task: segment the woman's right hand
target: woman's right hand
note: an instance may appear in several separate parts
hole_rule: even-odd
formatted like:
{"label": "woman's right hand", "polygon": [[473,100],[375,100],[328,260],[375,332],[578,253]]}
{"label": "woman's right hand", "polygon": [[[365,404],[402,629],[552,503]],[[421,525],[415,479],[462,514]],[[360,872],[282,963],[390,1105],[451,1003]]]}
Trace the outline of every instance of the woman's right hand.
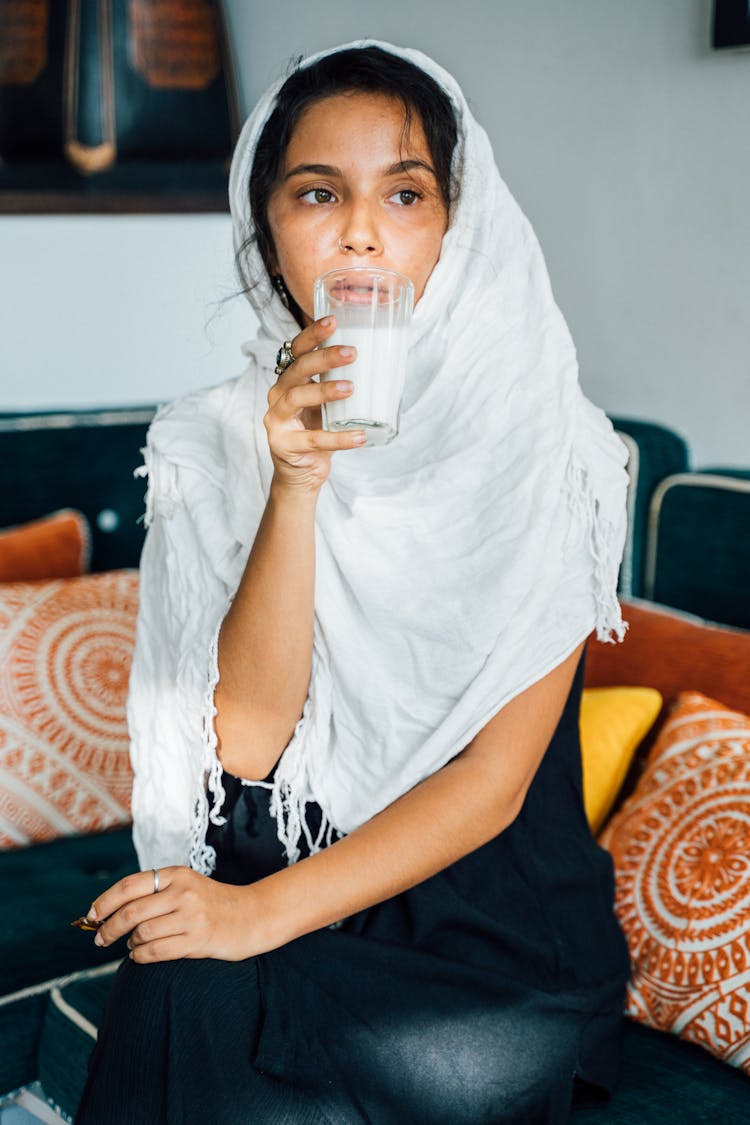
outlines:
{"label": "woman's right hand", "polygon": [[279,377],[268,393],[269,408],[264,418],[274,469],[274,478],[277,483],[307,491],[318,491],[329,475],[331,454],[335,451],[360,447],[367,438],[363,431],[329,432],[322,430],[321,403],[347,398],[352,392],[352,384],[344,379],[339,381],[313,382],[313,375],[352,363],[356,357],[356,349],[337,346],[315,350],[335,331],[335,318],[331,316],[314,322],[299,333],[291,343],[295,359]]}

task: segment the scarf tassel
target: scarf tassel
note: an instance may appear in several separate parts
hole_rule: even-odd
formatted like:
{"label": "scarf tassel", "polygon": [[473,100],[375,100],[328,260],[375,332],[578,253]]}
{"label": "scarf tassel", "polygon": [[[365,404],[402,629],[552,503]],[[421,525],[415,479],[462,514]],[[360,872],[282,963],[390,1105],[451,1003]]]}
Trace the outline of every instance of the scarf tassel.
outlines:
{"label": "scarf tassel", "polygon": [[304,739],[313,724],[311,712],[314,692],[310,691],[304,705],[303,711],[292,738],[279,762],[274,780],[270,811],[276,817],[278,837],[284,848],[289,866],[300,859],[299,840],[304,836],[310,855],[315,854],[332,843],[334,834],[342,836],[322,809],[321,822],[317,833],[314,838],[307,820],[306,801],[302,795],[305,791],[306,773],[304,759]]}
{"label": "scarf tassel", "polygon": [[[214,698],[216,686],[219,680],[218,653],[218,639],[221,625],[231,600],[230,599],[220,617],[209,647],[208,659],[209,663],[207,681],[202,703],[201,725],[202,743],[202,770],[199,777],[198,790],[195,795],[190,842],[189,865],[195,870],[208,876],[216,869],[216,850],[205,842],[209,819],[216,827],[226,823],[226,819],[221,813],[226,794],[222,783],[222,766],[217,754],[217,740],[214,721],[216,713]],[[213,796],[210,814],[207,796],[208,790]]]}
{"label": "scarf tassel", "polygon": [[[216,868],[216,850],[205,842],[209,822],[220,827],[227,822],[222,810],[226,795],[222,780],[222,766],[217,753],[215,690],[219,681],[218,640],[221,625],[231,602],[229,598],[209,646],[208,673],[203,699],[201,720],[202,742],[202,769],[194,801],[190,841],[189,865],[196,871],[209,876]],[[243,785],[250,785],[271,790],[270,812],[276,819],[278,836],[291,866],[300,858],[299,840],[304,836],[310,855],[315,854],[333,842],[334,834],[341,835],[323,812],[317,834],[313,837],[306,815],[306,802],[300,797],[304,775],[302,736],[310,716],[311,700],[308,696],[300,719],[290,742],[281,759],[273,783],[241,779]],[[207,792],[212,794],[210,813]]]}
{"label": "scarf tassel", "polygon": [[133,471],[133,478],[147,478],[147,489],[145,499],[145,514],[141,518],[146,528],[151,526],[155,513],[169,519],[181,498],[177,478],[177,470],[175,465],[160,458],[154,458],[152,448],[148,445],[140,450],[144,462]]}
{"label": "scarf tassel", "polygon": [[599,642],[614,643],[622,641],[629,625],[622,617],[621,607],[616,594],[617,577],[621,553],[615,541],[616,528],[602,514],[599,501],[594,494],[586,468],[571,455],[567,466],[565,482],[570,510],[577,517],[578,525],[584,528],[588,546],[593,562],[594,594],[596,606],[596,635]]}

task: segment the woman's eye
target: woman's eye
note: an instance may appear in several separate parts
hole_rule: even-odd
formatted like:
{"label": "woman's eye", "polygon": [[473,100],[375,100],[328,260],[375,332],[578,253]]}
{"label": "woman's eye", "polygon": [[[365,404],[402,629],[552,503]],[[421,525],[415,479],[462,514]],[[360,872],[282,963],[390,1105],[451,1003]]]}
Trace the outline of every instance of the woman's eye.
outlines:
{"label": "woman's eye", "polygon": [[312,202],[319,204],[325,204],[331,202],[334,198],[333,193],[327,189],[317,188],[309,190],[301,195],[300,198]]}
{"label": "woman's eye", "polygon": [[404,189],[397,192],[390,198],[397,200],[401,205],[410,206],[414,204],[420,197],[419,193],[412,189]]}

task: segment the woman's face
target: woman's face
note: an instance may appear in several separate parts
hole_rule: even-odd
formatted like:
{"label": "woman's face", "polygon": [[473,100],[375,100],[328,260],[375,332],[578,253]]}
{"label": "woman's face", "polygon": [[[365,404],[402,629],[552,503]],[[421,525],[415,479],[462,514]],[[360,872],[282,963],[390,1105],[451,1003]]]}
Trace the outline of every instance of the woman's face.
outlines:
{"label": "woman's face", "polygon": [[287,148],[280,177],[269,198],[268,219],[275,246],[274,273],[280,273],[289,292],[302,310],[306,325],[313,320],[313,284],[316,277],[337,267],[368,266],[392,269],[409,276],[415,287],[415,302],[419,300],[438,257],[449,220],[420,119],[413,115],[409,131],[404,135],[405,112],[402,103],[385,95],[356,92],[334,95],[311,105],[301,114]]}

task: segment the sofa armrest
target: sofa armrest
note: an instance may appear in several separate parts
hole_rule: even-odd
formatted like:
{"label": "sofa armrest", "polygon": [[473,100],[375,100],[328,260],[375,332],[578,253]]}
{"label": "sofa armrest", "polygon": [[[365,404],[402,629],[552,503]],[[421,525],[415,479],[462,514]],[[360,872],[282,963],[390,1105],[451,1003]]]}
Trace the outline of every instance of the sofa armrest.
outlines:
{"label": "sofa armrest", "polygon": [[695,690],[718,700],[726,705],[746,712],[750,711],[750,631],[720,626],[659,604],[631,598],[622,601],[623,615],[630,625],[622,644],[603,644],[592,639],[588,646],[585,687],[625,685],[654,687],[662,693],[667,708],[680,690]]}

